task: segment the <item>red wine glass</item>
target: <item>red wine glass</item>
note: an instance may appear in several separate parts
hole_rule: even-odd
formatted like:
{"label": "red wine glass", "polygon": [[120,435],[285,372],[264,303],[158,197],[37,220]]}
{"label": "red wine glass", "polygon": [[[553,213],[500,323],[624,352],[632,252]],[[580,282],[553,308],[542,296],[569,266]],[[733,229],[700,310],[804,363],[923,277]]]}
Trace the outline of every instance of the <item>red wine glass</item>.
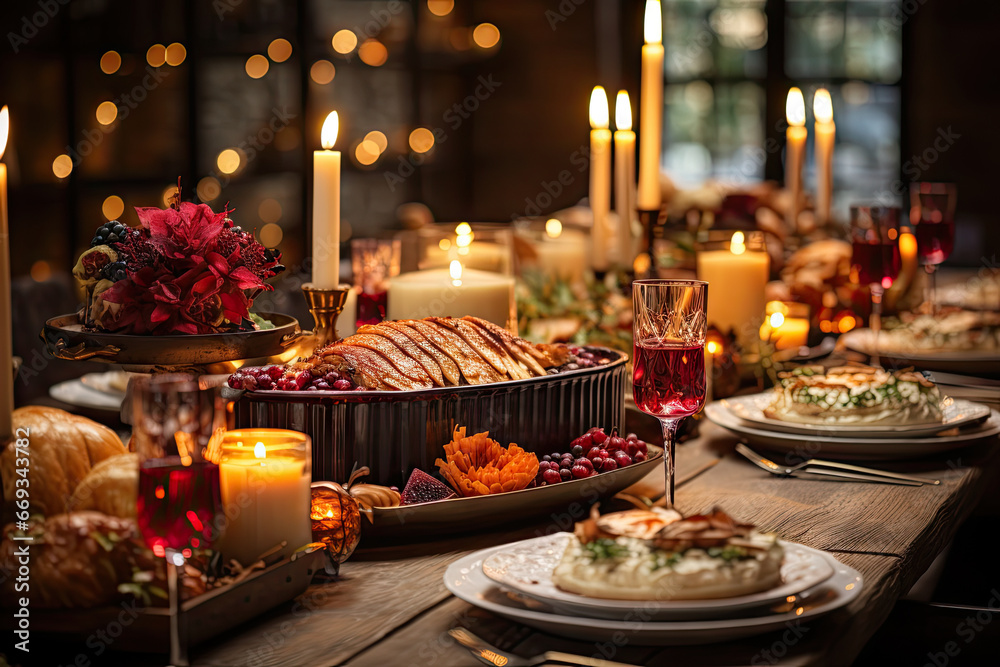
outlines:
{"label": "red wine glass", "polygon": [[171,625],[171,663],[176,666],[187,665],[186,641],[182,641],[182,619],[180,615],[180,575],[186,558],[190,557],[193,549],[210,547],[217,541],[224,519],[220,495],[220,480],[216,452],[220,447],[226,424],[225,403],[217,389],[208,387],[190,375],[166,374],[142,378],[133,384],[133,440],[140,464],[137,521],[142,537],[155,555],[166,559]]}
{"label": "red wine glass", "polygon": [[936,309],[936,284],[937,266],[947,260],[953,250],[955,229],[954,216],[957,200],[957,186],[952,183],[915,182],[910,184],[910,221],[914,228],[917,244],[918,257],[930,278],[930,285],[926,298],[932,309]]}
{"label": "red wine glass", "polygon": [[674,504],[675,438],[678,425],[683,418],[695,414],[705,404],[706,382],[704,351],[707,323],[707,302],[708,282],[689,280],[639,280],[632,283],[634,315],[633,397],[638,408],[660,420],[664,437],[665,457],[665,489],[667,506],[672,508]]}
{"label": "red wine glass", "polygon": [[902,210],[898,207],[871,205],[851,205],[852,273],[856,278],[858,284],[867,284],[870,288],[872,304],[871,328],[874,333],[872,361],[873,366],[880,366],[878,340],[881,327],[882,297],[885,290],[890,288],[898,276],[901,263],[899,248],[899,224]]}

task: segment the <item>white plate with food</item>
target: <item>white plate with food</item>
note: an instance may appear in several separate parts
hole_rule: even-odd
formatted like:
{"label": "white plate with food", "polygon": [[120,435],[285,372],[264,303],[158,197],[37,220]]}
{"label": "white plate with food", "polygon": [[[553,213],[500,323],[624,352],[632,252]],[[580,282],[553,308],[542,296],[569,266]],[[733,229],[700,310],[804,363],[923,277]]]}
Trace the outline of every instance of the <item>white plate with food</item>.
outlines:
{"label": "white plate with food", "polygon": [[557,612],[570,615],[625,620],[638,606],[654,620],[690,620],[698,618],[723,618],[736,612],[779,602],[824,582],[834,574],[834,565],[831,558],[822,552],[805,546],[781,541],[785,556],[780,568],[780,583],[759,592],[714,599],[654,600],[639,601],[596,598],[564,590],[555,583],[552,575],[573,536],[569,533],[558,533],[508,545],[484,560],[482,569],[486,575],[503,586],[546,604]]}
{"label": "white plate with food", "polygon": [[83,383],[81,379],[74,379],[58,383],[49,388],[50,397],[74,407],[112,412],[120,412],[123,396],[116,396],[93,388]]}
{"label": "white plate with food", "polygon": [[844,436],[832,436],[825,433],[816,433],[809,436],[772,430],[750,425],[734,415],[718,400],[705,407],[705,414],[713,422],[729,431],[752,446],[757,446],[773,452],[781,452],[793,455],[787,462],[796,462],[821,455],[844,460],[899,460],[920,458],[968,446],[1000,434],[1000,413],[994,410],[986,421],[954,433],[950,431],[930,436],[908,436],[900,438]]}
{"label": "white plate with food", "polygon": [[[513,545],[504,545],[470,554],[452,563],[444,575],[445,586],[456,596],[477,607],[545,632],[586,641],[621,641],[625,638],[641,645],[665,645],[704,644],[747,637],[782,628],[789,622],[801,623],[843,607],[861,592],[862,578],[859,572],[829,557],[828,562],[834,574],[808,591],[759,608],[728,610],[723,618],[688,620],[654,620],[647,610],[648,602],[633,600],[629,611],[622,618],[597,620],[587,616],[565,614],[519,592],[510,593],[485,574],[484,563],[495,563],[498,554],[509,552]],[[562,580],[558,573],[567,563],[564,557],[555,567],[552,575]],[[679,527],[686,521],[696,521],[708,517],[690,517],[670,525]],[[613,542],[626,545],[630,539],[620,535]],[[702,550],[696,547],[677,552],[686,558],[689,552]],[[604,591],[614,591],[618,587],[608,580]],[[703,537],[711,537],[712,533],[698,532]],[[578,540],[573,536],[565,536],[564,540]],[[657,528],[658,537],[667,534]],[[674,572],[675,563],[666,567]],[[675,543],[670,549],[681,549]],[[579,523],[576,534],[581,535]],[[721,606],[727,603],[716,599]]]}
{"label": "white plate with food", "polygon": [[[922,334],[906,326],[894,329],[883,330],[878,337],[878,352],[883,364],[893,364],[899,367],[911,366],[923,369],[972,374],[1000,374],[1000,348],[994,339],[998,333],[984,334],[986,343],[979,345],[967,341],[960,332],[945,337],[934,334]],[[848,349],[870,356],[875,353],[875,333],[870,329],[856,329],[843,335],[840,339]]]}
{"label": "white plate with food", "polygon": [[[786,402],[773,391],[724,399],[720,402],[731,414],[753,427],[808,436],[817,435],[834,437],[897,438],[902,434],[910,436],[930,436],[954,429],[962,429],[977,425],[989,418],[991,408],[966,399],[947,397],[936,399],[937,408],[932,418],[924,420],[910,414],[912,421],[894,419],[872,420],[859,415],[853,419],[838,419],[834,416],[820,416],[816,419],[790,420],[783,418],[788,411]],[[869,417],[878,416],[870,412]]]}

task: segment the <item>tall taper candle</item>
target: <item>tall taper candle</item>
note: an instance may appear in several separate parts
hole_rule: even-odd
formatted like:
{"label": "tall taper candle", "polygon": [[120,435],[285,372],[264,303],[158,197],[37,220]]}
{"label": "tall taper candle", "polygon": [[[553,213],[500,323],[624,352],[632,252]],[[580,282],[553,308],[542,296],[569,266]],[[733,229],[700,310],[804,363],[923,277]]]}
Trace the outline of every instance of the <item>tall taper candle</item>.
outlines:
{"label": "tall taper candle", "polygon": [[[9,230],[7,208],[7,170],[5,164],[0,163],[0,448],[13,435],[12,416],[14,405],[13,361],[12,338],[11,278],[9,254]],[[5,152],[9,128],[9,108],[5,105],[0,110],[0,159]]]}
{"label": "tall taper candle", "polygon": [[817,218],[821,223],[830,220],[832,197],[832,188],[833,182],[832,165],[836,130],[833,115],[832,101],[829,92],[825,89],[819,88],[814,95],[813,108],[815,120],[814,131],[817,183],[817,201],[816,208]]}
{"label": "tall taper candle", "polygon": [[618,261],[621,266],[631,270],[635,254],[634,242],[632,234],[632,223],[635,213],[635,134],[632,130],[632,115],[629,97],[626,91],[620,90],[617,95],[616,103],[614,140],[615,158],[615,207],[618,219]]}
{"label": "tall taper candle", "polygon": [[595,86],[590,101],[590,122],[592,129],[590,133],[590,181],[589,200],[593,215],[592,246],[592,267],[597,271],[606,271],[608,267],[608,247],[611,237],[608,218],[610,210],[611,168],[611,148],[612,134],[609,128],[610,117],[607,95],[602,86]]}
{"label": "tall taper candle", "polygon": [[805,124],[805,105],[802,91],[797,87],[791,87],[786,98],[786,118],[788,125],[786,132],[785,179],[785,187],[791,192],[792,198],[786,217],[790,229],[795,230],[802,194],[802,171],[804,152],[808,133]]}
{"label": "tall taper candle", "polygon": [[314,152],[314,169],[312,229],[312,285],[320,289],[333,289],[339,286],[340,240],[340,190],[341,152],[332,150],[335,143],[339,128],[339,117],[337,112],[333,111],[328,116],[322,128],[321,139],[323,150]]}
{"label": "tall taper candle", "polygon": [[645,43],[642,48],[641,67],[640,121],[639,148],[640,152],[637,203],[639,210],[648,211],[659,210],[661,203],[661,192],[659,183],[663,121],[664,49],[662,42],[662,20],[660,0],[646,0],[644,26]]}

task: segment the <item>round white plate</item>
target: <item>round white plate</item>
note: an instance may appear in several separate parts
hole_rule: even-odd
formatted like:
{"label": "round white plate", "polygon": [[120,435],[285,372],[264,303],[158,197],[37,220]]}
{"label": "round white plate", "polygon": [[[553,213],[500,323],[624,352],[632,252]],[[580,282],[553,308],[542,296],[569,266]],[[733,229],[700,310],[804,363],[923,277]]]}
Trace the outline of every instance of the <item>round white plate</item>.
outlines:
{"label": "round white plate", "polygon": [[624,620],[639,606],[653,620],[690,620],[698,618],[723,618],[735,611],[776,603],[815,586],[832,577],[835,570],[824,553],[804,546],[781,541],[786,553],[781,569],[781,584],[769,590],[753,594],[720,599],[663,601],[632,601],[595,598],[563,591],[556,586],[551,576],[573,534],[558,533],[507,545],[484,560],[483,572],[498,583],[546,604],[559,613],[606,619]]}
{"label": "round white plate", "polygon": [[[879,351],[883,366],[894,365],[900,368],[911,366],[922,369],[973,375],[1000,373],[1000,351],[966,350],[912,350],[888,349],[880,342]],[[874,333],[869,329],[856,329],[842,335],[840,339],[848,349],[871,356],[874,351]]]}
{"label": "round white plate", "polygon": [[[623,636],[638,645],[694,645],[733,640],[787,627],[786,623],[807,621],[841,608],[857,596],[864,582],[860,573],[826,555],[835,571],[832,577],[811,591],[802,607],[781,613],[764,611],[762,615],[727,619],[680,621],[651,621],[639,602],[626,620],[612,620],[563,615],[553,612],[545,605],[529,600],[532,608],[506,593],[482,571],[482,563],[497,551],[510,548],[506,545],[473,553],[452,563],[445,573],[444,582],[449,591],[470,604],[511,620],[549,633],[586,641],[622,641]],[[807,602],[814,595],[821,599],[816,604]]]}
{"label": "round white plate", "polygon": [[988,420],[981,424],[961,431],[957,434],[924,437],[886,438],[834,437],[823,434],[806,436],[775,431],[750,426],[735,416],[717,400],[705,407],[705,414],[713,422],[729,431],[753,446],[759,446],[770,451],[785,452],[795,455],[786,462],[796,462],[821,455],[844,460],[898,460],[918,458],[965,447],[996,435],[1000,432],[1000,413],[994,410]]}
{"label": "round white plate", "polygon": [[722,405],[733,415],[755,428],[805,435],[820,435],[830,437],[898,438],[901,433],[910,436],[929,436],[955,428],[966,428],[990,417],[990,408],[968,400],[948,397],[942,400],[941,406],[944,418],[942,422],[903,425],[849,424],[828,425],[795,423],[768,418],[763,411],[774,401],[774,392],[765,392],[757,394],[733,397],[721,401]]}
{"label": "round white plate", "polygon": [[120,411],[123,398],[89,387],[79,379],[75,379],[62,382],[50,387],[49,392],[50,397],[76,407],[117,412]]}

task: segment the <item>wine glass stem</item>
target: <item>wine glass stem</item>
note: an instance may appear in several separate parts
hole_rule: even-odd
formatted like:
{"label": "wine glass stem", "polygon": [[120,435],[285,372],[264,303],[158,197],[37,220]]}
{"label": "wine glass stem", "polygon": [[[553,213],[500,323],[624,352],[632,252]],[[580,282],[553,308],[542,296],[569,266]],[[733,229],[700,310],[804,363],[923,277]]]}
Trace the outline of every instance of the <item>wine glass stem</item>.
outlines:
{"label": "wine glass stem", "polygon": [[874,367],[880,368],[879,343],[879,337],[881,329],[882,298],[883,294],[883,289],[881,285],[874,283],[871,287],[872,307],[871,326],[873,333],[873,352],[871,362]]}
{"label": "wine glass stem", "polygon": [[661,419],[661,424],[664,442],[665,490],[665,495],[666,507],[671,510],[674,506],[675,494],[675,438],[680,419]]}
{"label": "wine glass stem", "polygon": [[936,278],[937,273],[935,264],[928,264],[926,268],[927,272],[929,275],[929,283],[927,300],[930,304],[932,316],[937,313],[937,301]]}
{"label": "wine glass stem", "polygon": [[188,667],[189,663],[186,643],[186,639],[183,635],[181,626],[183,619],[181,613],[181,602],[180,593],[182,582],[182,574],[172,560],[173,554],[168,553],[166,558],[168,593],[170,614],[170,659],[172,667]]}

